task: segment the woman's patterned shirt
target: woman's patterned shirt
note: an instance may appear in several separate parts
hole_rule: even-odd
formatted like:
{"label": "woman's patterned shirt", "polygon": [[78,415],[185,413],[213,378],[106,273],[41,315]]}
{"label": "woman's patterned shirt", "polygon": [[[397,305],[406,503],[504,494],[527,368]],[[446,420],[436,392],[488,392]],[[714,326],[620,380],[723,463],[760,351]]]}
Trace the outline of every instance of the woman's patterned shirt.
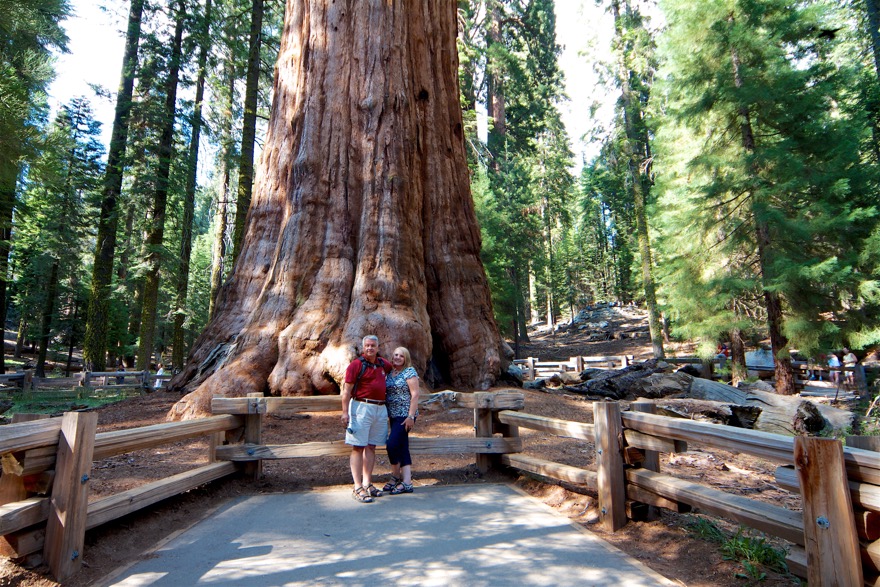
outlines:
{"label": "woman's patterned shirt", "polygon": [[393,371],[388,373],[386,377],[386,407],[390,417],[406,417],[409,413],[411,396],[407,381],[409,379],[418,377],[417,373],[412,366],[406,368],[395,376]]}

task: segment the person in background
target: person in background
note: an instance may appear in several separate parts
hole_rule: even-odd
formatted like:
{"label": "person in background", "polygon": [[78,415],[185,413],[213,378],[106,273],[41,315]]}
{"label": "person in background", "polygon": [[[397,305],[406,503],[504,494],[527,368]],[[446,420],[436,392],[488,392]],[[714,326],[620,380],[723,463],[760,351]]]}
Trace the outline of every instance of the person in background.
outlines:
{"label": "person in background", "polygon": [[165,374],[163,364],[159,363],[154,384],[154,388],[157,389],[161,388],[163,384],[163,380],[159,377]]}
{"label": "person in background", "polygon": [[419,386],[418,375],[412,365],[411,357],[407,348],[399,347],[394,350],[391,360],[392,369],[386,376],[386,406],[390,420],[390,429],[386,446],[392,470],[391,478],[382,489],[393,495],[413,492],[411,459],[408,434],[414,428],[418,415]]}
{"label": "person in background", "polygon": [[[122,372],[126,371],[124,362],[122,358],[119,358],[117,362],[116,371],[118,372]],[[116,380],[116,384],[120,385],[124,383],[125,375],[117,375]]]}
{"label": "person in background", "polygon": [[385,406],[386,394],[385,375],[392,370],[392,365],[378,356],[379,340],[375,335],[366,335],[362,341],[362,354],[347,366],[341,397],[342,403],[341,422],[346,427],[345,444],[351,445],[350,467],[354,483],[353,498],[360,503],[369,503],[383,494],[372,483],[372,474],[375,463],[375,447],[386,441],[388,430],[388,418]]}
{"label": "person in background", "polygon": [[847,384],[854,385],[854,369],[859,360],[854,353],[848,348],[844,348],[843,351],[844,355],[842,360],[843,362],[843,366],[847,368],[845,372],[845,380]]}
{"label": "person in background", "polygon": [[835,352],[831,352],[828,356],[828,365],[830,369],[830,381],[836,384],[840,382],[840,373],[839,368],[841,364],[839,359]]}

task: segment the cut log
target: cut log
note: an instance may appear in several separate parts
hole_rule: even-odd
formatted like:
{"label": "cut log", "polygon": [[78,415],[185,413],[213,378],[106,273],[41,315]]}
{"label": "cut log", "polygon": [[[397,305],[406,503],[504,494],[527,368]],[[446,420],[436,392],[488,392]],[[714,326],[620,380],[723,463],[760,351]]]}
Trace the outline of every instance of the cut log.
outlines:
{"label": "cut log", "polygon": [[[811,402],[795,396],[788,396],[755,390],[744,390],[724,384],[700,378],[693,378],[688,394],[691,398],[725,402],[731,404],[761,408],[761,413],[754,422],[753,429],[789,435],[795,435],[807,432],[815,434],[828,427],[834,430],[845,430],[853,425],[854,414],[849,411]],[[820,415],[824,423],[819,420]]]}

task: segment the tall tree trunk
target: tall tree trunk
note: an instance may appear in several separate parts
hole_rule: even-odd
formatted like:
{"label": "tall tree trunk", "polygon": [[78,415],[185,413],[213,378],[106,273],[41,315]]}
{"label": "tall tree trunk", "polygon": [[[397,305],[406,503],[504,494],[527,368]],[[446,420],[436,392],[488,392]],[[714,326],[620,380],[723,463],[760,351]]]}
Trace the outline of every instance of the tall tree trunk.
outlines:
{"label": "tall tree trunk", "polygon": [[132,0],[128,23],[125,49],[106,169],[91,283],[83,352],[84,358],[95,370],[104,370],[106,366],[106,355],[112,276],[118,221],[117,201],[121,192],[124,168],[124,158],[128,135],[128,125],[132,104],[133,86],[136,70],[144,0]]}
{"label": "tall tree trunk", "polygon": [[66,377],[70,377],[72,369],[72,358],[76,342],[76,338],[74,334],[75,330],[74,326],[77,324],[79,315],[79,304],[76,297],[76,293],[72,294],[73,314],[68,342],[68,353],[66,362],[65,375]]}
{"label": "tall tree trunk", "polygon": [[166,87],[165,116],[158,150],[159,156],[156,182],[157,188],[148,219],[145,243],[146,254],[145,261],[146,269],[144,278],[143,301],[139,333],[139,344],[137,358],[137,369],[144,370],[150,367],[154,342],[160,276],[161,250],[164,238],[164,229],[171,162],[173,157],[173,140],[175,120],[176,97],[179,78],[184,22],[184,2],[176,2],[176,23]]}
{"label": "tall tree trunk", "polygon": [[231,166],[233,146],[233,113],[235,90],[235,70],[233,58],[231,53],[226,60],[224,66],[226,78],[229,85],[228,101],[222,129],[221,146],[222,150],[220,158],[222,167],[221,175],[221,186],[218,194],[217,207],[215,214],[215,235],[212,250],[211,284],[209,308],[209,319],[214,317],[217,299],[223,279],[226,256],[226,243],[228,224],[228,208],[230,189]]}
{"label": "tall tree trunk", "polygon": [[[776,381],[777,392],[786,395],[796,394],[795,380],[788,347],[788,341],[782,332],[783,316],[782,302],[779,293],[765,286],[771,277],[770,258],[772,244],[769,226],[763,218],[757,202],[752,195],[752,215],[754,219],[757,251],[760,271],[768,323],[768,327],[774,359],[774,370]],[[742,146],[750,156],[756,151],[756,146],[749,108],[743,106],[740,110]],[[743,84],[740,72],[740,65],[737,51],[734,47],[731,52],[734,81],[737,88],[741,88]],[[752,163],[749,172],[757,181],[757,171]]]}
{"label": "tall tree trunk", "polygon": [[618,79],[621,86],[621,98],[625,131],[625,138],[623,148],[627,161],[641,263],[642,283],[648,314],[653,356],[658,359],[664,358],[663,337],[656,297],[656,289],[652,272],[652,255],[648,230],[646,207],[649,187],[642,174],[645,148],[642,137],[647,135],[640,130],[643,125],[642,120],[641,102],[634,93],[630,80],[632,73],[628,65],[628,50],[625,45],[624,28],[620,13],[620,6],[618,0],[612,0],[611,4],[619,45]]}
{"label": "tall tree trunk", "polygon": [[[20,169],[18,163],[6,157],[0,157],[0,343],[5,344],[6,319],[7,307],[7,281],[9,265],[9,257],[12,232],[13,212],[16,199],[16,190]],[[0,374],[5,373],[5,352],[0,352]]]}
{"label": "tall tree trunk", "polygon": [[222,289],[216,314],[194,347],[186,368],[171,383],[171,389],[200,386],[176,405],[170,416],[177,418],[208,412],[212,395],[237,396],[256,391],[284,395],[336,392],[364,334],[377,333],[386,354],[399,344],[410,349],[416,370],[424,374],[429,361],[451,385],[483,389],[493,384],[501,369],[500,338],[494,321],[487,279],[480,258],[480,235],[470,191],[457,80],[455,4],[443,0],[385,3],[288,0],[269,127],[242,250],[230,279]]}
{"label": "tall tree trunk", "polygon": [[210,48],[211,0],[205,0],[204,26],[201,35],[195,98],[192,122],[192,127],[187,164],[187,176],[184,200],[184,211],[181,229],[180,266],[176,291],[172,343],[172,371],[182,369],[185,355],[184,325],[186,316],[187,293],[192,245],[192,228],[194,216],[194,205],[197,180],[199,146],[202,123],[202,104],[204,93],[207,59]]}
{"label": "tall tree trunk", "polygon": [[58,281],[59,261],[53,258],[47,288],[46,299],[41,322],[39,350],[35,371],[35,376],[40,377],[46,377],[45,366],[51,334],[51,328],[53,316],[55,309]]}
{"label": "tall tree trunk", "polygon": [[880,6],[876,0],[864,0],[871,43],[871,47],[875,68],[875,72],[880,82]]}
{"label": "tall tree trunk", "polygon": [[23,349],[25,345],[25,338],[28,326],[26,317],[23,314],[19,321],[19,325],[16,340],[14,354],[14,358],[21,358]]}
{"label": "tall tree trunk", "polygon": [[747,375],[745,352],[745,346],[742,336],[742,332],[738,327],[730,330],[731,356],[731,384],[735,386],[746,379]]}
{"label": "tall tree trunk", "polygon": [[252,5],[248,65],[247,71],[241,148],[240,153],[238,195],[236,203],[236,214],[233,235],[233,265],[242,250],[247,221],[247,215],[251,204],[254,175],[254,146],[256,134],[256,125],[260,71],[260,54],[262,39],[263,0],[253,0]]}

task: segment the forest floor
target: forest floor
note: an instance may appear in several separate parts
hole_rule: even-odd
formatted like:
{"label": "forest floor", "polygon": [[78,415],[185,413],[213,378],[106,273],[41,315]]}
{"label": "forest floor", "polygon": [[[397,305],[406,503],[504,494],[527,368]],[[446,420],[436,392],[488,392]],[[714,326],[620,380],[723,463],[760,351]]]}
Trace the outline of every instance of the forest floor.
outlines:
{"label": "forest floor", "polygon": [[[692,587],[759,585],[771,587],[798,585],[796,578],[758,566],[753,574],[738,560],[725,560],[720,544],[703,538],[709,519],[728,536],[735,536],[739,527],[721,520],[665,511],[656,522],[632,522],[615,534],[599,528],[596,498],[571,486],[558,486],[508,472],[478,473],[472,454],[418,456],[414,465],[416,492],[420,486],[501,482],[512,483],[670,579]],[[306,491],[314,487],[339,486],[347,490],[350,480],[347,457],[265,461],[261,480],[233,479],[216,482],[87,532],[82,571],[65,585],[79,587],[93,584],[119,568],[148,555],[150,549],[205,518],[226,500],[246,495]],[[774,481],[774,465],[751,457],[691,445],[687,454],[665,455],[661,467],[684,479],[794,509],[800,509],[800,498],[779,488]],[[122,455],[96,463],[92,473],[91,500],[103,497],[206,463],[207,441],[193,440]],[[650,342],[647,338],[597,341],[588,341],[586,331],[533,335],[529,344],[521,348],[521,355],[559,361],[575,355],[635,355],[637,360],[650,356]],[[262,438],[266,445],[342,439],[343,433],[336,413],[319,413],[290,417],[266,417]],[[165,392],[157,392],[97,408],[100,432],[160,423],[178,395]],[[592,467],[594,448],[588,443],[525,430],[521,430],[526,454],[577,466]],[[592,421],[592,412],[583,398],[525,390],[527,413],[586,422]],[[472,436],[473,414],[469,410],[438,408],[424,411],[413,434],[429,436]],[[0,568],[0,586],[46,587],[55,585],[41,561],[4,562]],[[625,328],[638,317],[615,313],[610,328]],[[388,468],[385,458],[379,458],[377,485],[383,485]],[[768,538],[771,545],[784,548],[786,543]]]}

